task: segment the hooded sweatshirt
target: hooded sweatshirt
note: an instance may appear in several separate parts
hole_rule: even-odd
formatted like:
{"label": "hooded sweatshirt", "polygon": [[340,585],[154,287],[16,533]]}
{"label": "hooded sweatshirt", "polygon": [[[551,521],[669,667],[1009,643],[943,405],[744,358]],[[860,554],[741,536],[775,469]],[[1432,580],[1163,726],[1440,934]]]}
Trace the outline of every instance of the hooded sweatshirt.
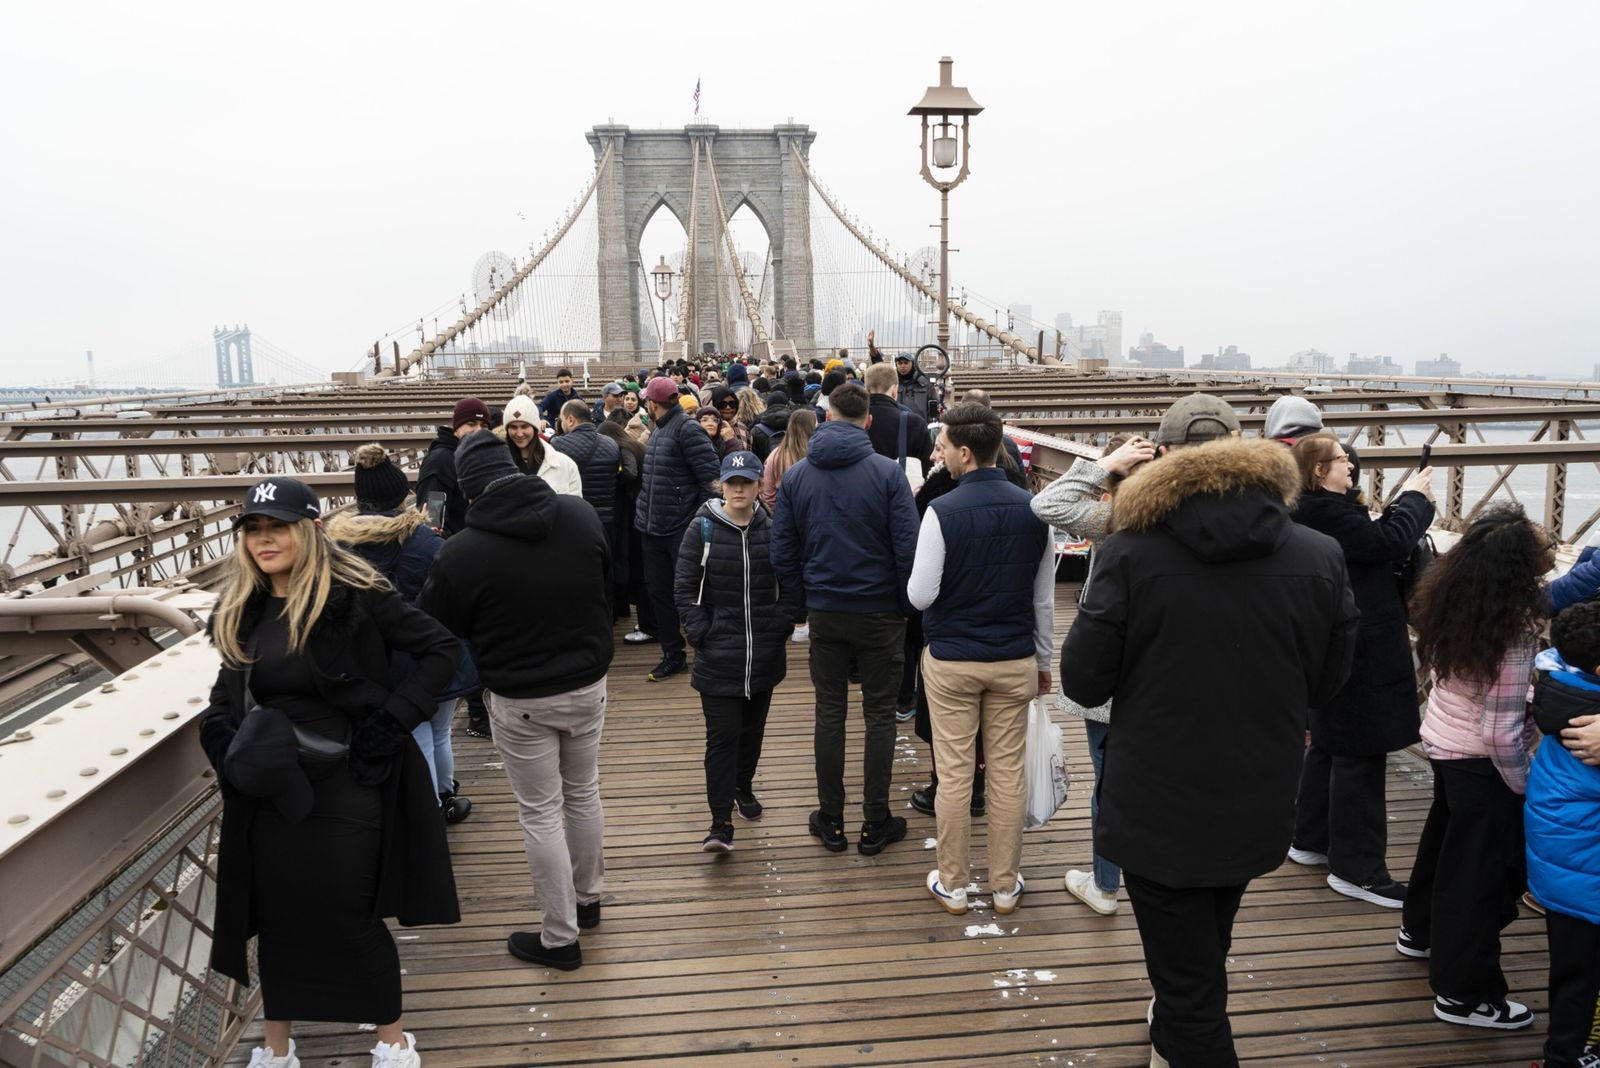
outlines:
{"label": "hooded sweatshirt", "polygon": [[906,590],[914,559],[919,521],[907,477],[893,461],[876,454],[865,429],[843,421],[830,421],[819,427],[810,440],[808,456],[784,472],[776,502],[772,551],[783,584],[803,584],[807,606],[821,611],[851,614],[910,613]]}
{"label": "hooded sweatshirt", "polygon": [[492,483],[468,508],[465,528],[442,547],[417,605],[471,645],[482,682],[496,694],[517,698],[545,697],[581,688],[604,677],[612,660],[611,562],[606,534],[592,506],[578,497],[557,493],[540,478],[516,477]]}
{"label": "hooded sweatshirt", "polygon": [[459,441],[454,430],[447,426],[438,426],[436,435],[420,465],[416,485],[416,499],[423,508],[431,496],[442,493],[445,498],[444,515],[431,517],[436,525],[441,527],[446,535],[454,534],[463,527],[467,503],[458,486],[455,465],[455,450]]}

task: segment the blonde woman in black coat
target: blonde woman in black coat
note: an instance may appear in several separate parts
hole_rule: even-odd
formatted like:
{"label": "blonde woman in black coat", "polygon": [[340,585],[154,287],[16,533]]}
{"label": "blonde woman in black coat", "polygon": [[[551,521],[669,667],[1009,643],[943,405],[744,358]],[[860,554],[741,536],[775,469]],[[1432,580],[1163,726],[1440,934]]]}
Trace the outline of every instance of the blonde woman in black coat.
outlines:
{"label": "blonde woman in black coat", "polygon": [[[376,1023],[373,1068],[417,1068],[421,1060],[401,1021],[401,982],[397,950],[384,919],[393,915],[403,924],[456,923],[459,913],[437,796],[410,731],[431,714],[460,657],[460,645],[441,625],[405,603],[367,563],[330,541],[323,531],[317,496],[293,478],[271,478],[248,491],[229,573],[208,627],[223,664],[200,722],[201,743],[218,774],[224,801],[211,966],[241,983],[248,983],[247,942],[254,934],[266,1024],[264,1044],[251,1057],[252,1068],[298,1068],[290,1032],[294,1020]],[[398,685],[391,685],[390,664],[394,651],[410,654],[416,670]]]}
{"label": "blonde woman in black coat", "polygon": [[1392,878],[1387,868],[1386,755],[1419,741],[1420,717],[1416,679],[1404,604],[1396,575],[1434,519],[1430,468],[1414,474],[1382,516],[1374,520],[1366,507],[1352,498],[1352,462],[1336,435],[1323,431],[1300,438],[1292,449],[1302,478],[1302,494],[1293,516],[1296,522],[1334,538],[1343,549],[1352,588],[1361,615],[1352,670],[1346,685],[1328,702],[1310,710],[1310,735],[1296,808],[1296,830],[1289,858],[1302,865],[1327,865],[1329,887],[1346,896],[1396,910],[1403,905],[1406,887]]}

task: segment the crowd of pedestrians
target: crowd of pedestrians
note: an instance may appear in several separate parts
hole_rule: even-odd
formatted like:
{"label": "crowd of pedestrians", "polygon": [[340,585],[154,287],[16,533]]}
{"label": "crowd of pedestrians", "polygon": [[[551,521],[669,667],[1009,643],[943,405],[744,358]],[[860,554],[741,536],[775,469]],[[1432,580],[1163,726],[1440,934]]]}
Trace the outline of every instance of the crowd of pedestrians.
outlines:
{"label": "crowd of pedestrians", "polygon": [[[706,853],[735,849],[735,822],[763,819],[757,781],[773,692],[803,653],[813,689],[814,837],[828,853],[848,850],[845,738],[856,683],[865,733],[856,852],[873,857],[907,835],[889,800],[898,719],[930,743],[932,779],[910,802],[936,821],[936,862],[924,885],[937,907],[961,915],[973,893],[972,820],[985,818],[987,891],[1001,915],[1022,906],[1028,714],[1060,682],[1060,707],[1083,720],[1093,777],[1086,867],[1061,874],[1066,892],[1106,916],[1127,890],[1154,994],[1147,1013],[1154,1065],[1237,1065],[1226,1004],[1233,921],[1249,883],[1285,862],[1325,868],[1331,891],[1401,913],[1394,949],[1426,964],[1439,1020],[1509,1030],[1533,1023],[1499,965],[1500,937],[1527,889],[1545,913],[1551,949],[1547,1068],[1587,1063],[1600,988],[1600,557],[1591,549],[1554,581],[1556,540],[1512,505],[1485,510],[1446,553],[1432,550],[1432,470],[1413,472],[1375,518],[1358,485],[1359,459],[1303,397],[1274,404],[1262,438],[1244,438],[1232,407],[1205,393],[1174,401],[1153,439],[1122,435],[1035,495],[999,413],[977,389],[949,408],[908,356],[886,357],[868,334],[868,360],[680,362],[626,376],[585,397],[566,368],[542,399],[524,385],[500,406],[462,397],[424,456],[414,484],[377,442],[355,454],[356,508],[324,524],[317,495],[293,478],[267,478],[249,492],[210,633],[223,661],[200,732],[225,796],[212,966],[248,982],[247,939],[254,935],[267,1027],[253,1067],[296,1068],[293,1020],[376,1022],[375,1068],[415,1068],[421,1057],[402,1023],[399,961],[385,918],[413,925],[460,919],[444,831],[472,813],[455,777],[450,724],[465,698],[469,732],[493,739],[513,791],[541,926],[507,938],[513,957],[563,971],[582,967],[581,936],[600,926],[605,870],[598,760],[616,632],[661,649],[650,683],[687,672],[705,722]],[[1433,801],[1406,884],[1388,870],[1388,755],[1419,743],[1433,768]],[[1075,621],[1058,649],[1053,626],[1058,555],[1051,528],[1092,543]],[[1417,663],[1429,691],[1419,713]]]}

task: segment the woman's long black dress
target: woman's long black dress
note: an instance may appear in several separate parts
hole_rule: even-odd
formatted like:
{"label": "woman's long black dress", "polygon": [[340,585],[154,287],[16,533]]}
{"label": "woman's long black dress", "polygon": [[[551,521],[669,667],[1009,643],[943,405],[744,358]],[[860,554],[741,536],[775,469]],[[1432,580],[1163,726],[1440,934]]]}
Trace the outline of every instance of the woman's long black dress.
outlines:
{"label": "woman's long black dress", "polygon": [[[401,1016],[401,985],[397,947],[384,921],[375,915],[381,855],[382,805],[380,789],[358,785],[342,763],[334,772],[312,783],[315,799],[311,813],[302,823],[287,824],[272,805],[260,805],[251,828],[254,921],[259,933],[258,962],[265,1019],[391,1023]],[[318,695],[310,657],[290,651],[283,598],[270,598],[259,626],[250,689],[257,703],[284,711],[298,727],[341,740],[348,736],[350,719],[332,708]]]}

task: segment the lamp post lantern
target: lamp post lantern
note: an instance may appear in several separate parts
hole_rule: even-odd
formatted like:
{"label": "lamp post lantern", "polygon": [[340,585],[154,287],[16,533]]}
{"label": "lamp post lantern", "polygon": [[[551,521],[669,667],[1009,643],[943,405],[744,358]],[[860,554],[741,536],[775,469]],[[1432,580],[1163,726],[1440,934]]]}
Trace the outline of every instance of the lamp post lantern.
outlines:
{"label": "lamp post lantern", "polygon": [[[907,113],[921,117],[922,143],[922,176],[941,195],[938,343],[947,353],[949,348],[948,237],[948,192],[965,180],[969,173],[969,144],[968,133],[970,118],[983,111],[966,88],[952,85],[953,60],[947,56],[940,59],[939,85],[928,87],[921,101]],[[956,168],[959,162],[959,171],[951,178],[936,177],[935,170],[946,171]],[[956,133],[956,119],[959,119],[959,139]]]}
{"label": "lamp post lantern", "polygon": [[667,344],[667,302],[671,295],[674,271],[667,263],[663,253],[658,264],[650,272],[654,285],[655,293],[662,304],[661,327],[660,340],[663,347]]}

